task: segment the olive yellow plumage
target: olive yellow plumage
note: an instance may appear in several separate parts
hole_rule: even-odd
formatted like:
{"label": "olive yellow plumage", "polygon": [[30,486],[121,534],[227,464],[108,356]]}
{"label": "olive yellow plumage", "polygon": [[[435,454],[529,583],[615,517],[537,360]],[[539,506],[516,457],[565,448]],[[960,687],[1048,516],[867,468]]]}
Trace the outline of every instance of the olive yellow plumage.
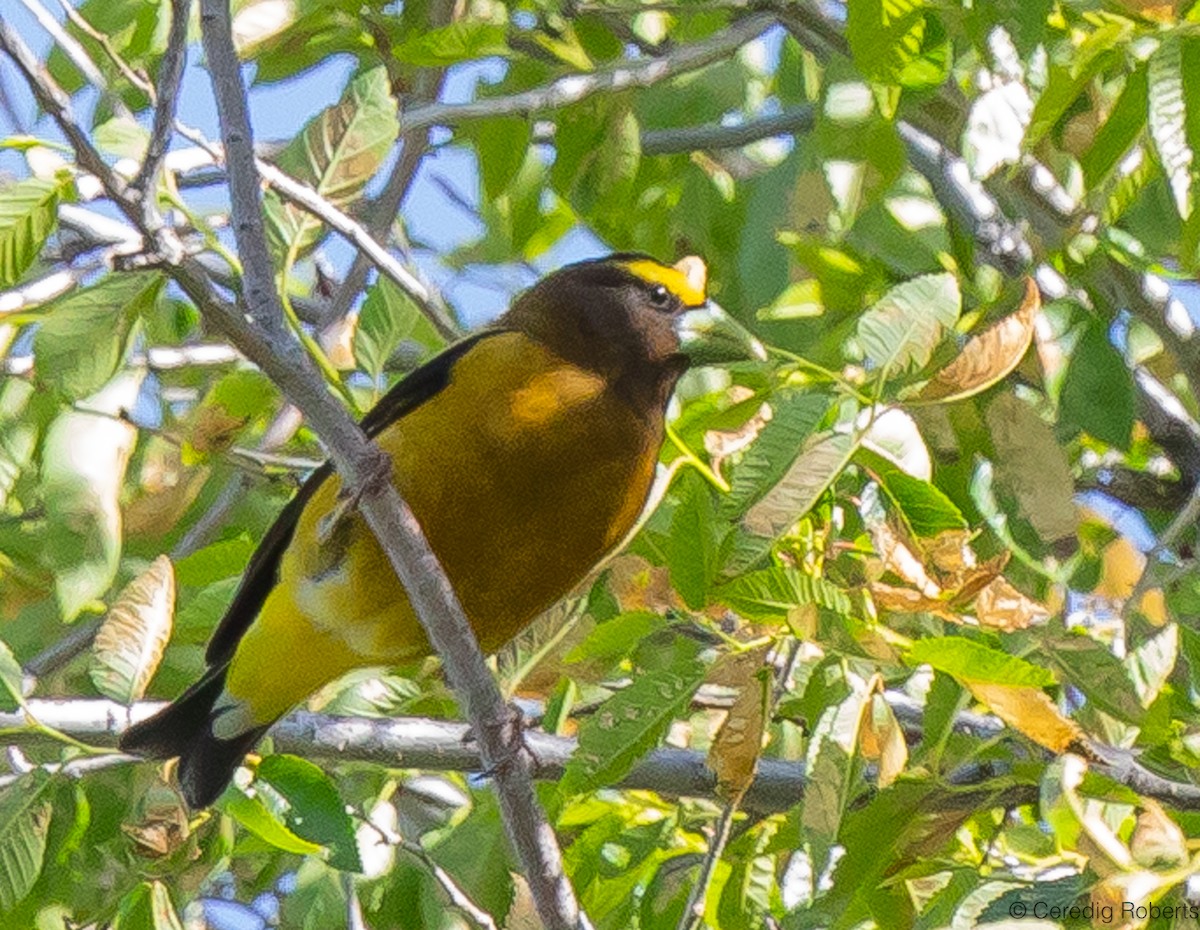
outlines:
{"label": "olive yellow plumage", "polygon": [[[562,268],[523,294],[497,323],[450,348],[398,384],[363,420],[362,427],[391,458],[393,481],[418,518],[485,651],[495,651],[574,586],[632,529],[649,493],[662,440],[665,405],[690,356],[680,337],[696,337],[712,358],[744,352],[749,344],[726,323],[714,328],[712,315],[686,333],[687,322],[707,312],[703,263],[692,257],[670,267],[643,256],[621,254]],[[180,787],[191,806],[206,806],[222,791],[240,760],[271,723],[324,684],[357,667],[394,664],[430,653],[428,641],[388,560],[358,513],[331,520],[341,488],[338,476],[326,465],[315,473],[279,517],[251,560],[239,590],[208,648],[209,673],[173,704],[125,733],[122,748],[154,757],[180,756]]]}

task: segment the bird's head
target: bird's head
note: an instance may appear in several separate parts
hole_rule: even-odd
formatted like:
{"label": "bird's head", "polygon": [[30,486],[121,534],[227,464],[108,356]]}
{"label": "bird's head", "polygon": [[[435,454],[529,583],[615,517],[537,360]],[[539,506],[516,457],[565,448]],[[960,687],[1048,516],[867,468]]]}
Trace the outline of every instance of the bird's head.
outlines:
{"label": "bird's head", "polygon": [[519,297],[501,323],[530,334],[566,360],[601,373],[613,383],[634,390],[648,390],[665,398],[682,372],[694,364],[715,364],[764,358],[763,345],[706,296],[707,268],[701,259],[691,255],[670,266],[638,253],[617,253],[601,259],[572,264],[554,272]]}

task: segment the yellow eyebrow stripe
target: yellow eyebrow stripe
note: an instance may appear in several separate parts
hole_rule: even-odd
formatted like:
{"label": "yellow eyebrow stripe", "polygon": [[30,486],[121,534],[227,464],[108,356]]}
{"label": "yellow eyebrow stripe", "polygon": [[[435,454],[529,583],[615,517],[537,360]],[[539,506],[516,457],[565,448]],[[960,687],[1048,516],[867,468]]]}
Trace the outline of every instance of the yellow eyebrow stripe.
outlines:
{"label": "yellow eyebrow stripe", "polygon": [[684,272],[675,267],[666,266],[650,259],[638,259],[622,263],[628,271],[649,283],[662,285],[683,302],[685,306],[692,307],[703,305],[707,299],[705,288],[695,286]]}

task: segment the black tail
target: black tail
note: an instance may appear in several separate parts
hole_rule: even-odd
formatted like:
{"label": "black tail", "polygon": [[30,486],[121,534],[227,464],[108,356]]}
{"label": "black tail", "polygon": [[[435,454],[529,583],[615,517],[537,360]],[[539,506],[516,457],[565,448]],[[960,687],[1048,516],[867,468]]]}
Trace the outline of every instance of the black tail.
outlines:
{"label": "black tail", "polygon": [[213,733],[214,705],[223,688],[227,663],[211,669],[205,676],[171,704],[152,717],[133,725],[122,734],[119,743],[120,750],[150,758],[163,759],[179,756],[178,779],[184,798],[192,809],[207,807],[221,794],[246,754],[253,748],[268,726],[259,727],[228,740],[217,738]]}

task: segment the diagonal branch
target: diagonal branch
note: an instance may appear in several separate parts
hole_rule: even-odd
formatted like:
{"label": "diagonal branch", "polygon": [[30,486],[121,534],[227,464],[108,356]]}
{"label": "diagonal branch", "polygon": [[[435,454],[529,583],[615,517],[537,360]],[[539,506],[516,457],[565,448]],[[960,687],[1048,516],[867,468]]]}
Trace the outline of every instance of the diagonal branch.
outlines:
{"label": "diagonal branch", "polygon": [[596,94],[650,86],[673,77],[717,63],[760,35],[776,21],[771,14],[754,13],[731,24],[726,30],[702,41],[679,47],[662,57],[625,63],[586,74],[576,74],[559,78],[547,85],[507,96],[492,98],[461,104],[432,104],[414,109],[402,117],[406,132],[438,125],[452,126],[471,120],[513,115],[530,116],[574,104]]}
{"label": "diagonal branch", "polygon": [[[380,193],[369,206],[367,214],[370,218],[368,227],[372,238],[387,243],[389,230],[416,176],[417,171],[429,148],[428,129],[403,130],[399,139],[400,153]],[[369,269],[367,259],[361,251],[355,258],[331,300],[330,319],[336,321],[346,315],[365,285]],[[446,68],[422,69],[418,75],[410,99],[420,104],[436,101],[445,83]],[[453,22],[457,5],[451,0],[441,0],[430,5],[428,20],[430,28],[440,28]],[[445,317],[451,319],[452,315],[437,291],[431,289],[431,298],[436,298]]]}
{"label": "diagonal branch", "polygon": [[160,68],[150,140],[141,166],[132,183],[133,187],[141,193],[149,209],[153,208],[154,199],[150,191],[162,166],[174,126],[177,103],[187,56],[187,32],[192,0],[171,0],[171,22],[166,50]]}
{"label": "diagonal branch", "polygon": [[383,548],[442,662],[452,687],[461,696],[488,768],[495,772],[495,785],[507,831],[524,869],[541,918],[550,930],[565,930],[585,925],[566,875],[555,837],[534,795],[531,774],[521,752],[521,739],[457,598],[415,518],[390,481],[390,461],[365,436],[329,394],[308,359],[292,339],[262,354],[247,336],[285,333],[282,306],[273,286],[273,270],[261,217],[261,203],[251,130],[239,62],[232,42],[230,8],[225,0],[201,0],[202,37],[217,103],[228,168],[234,231],[245,272],[246,300],[252,326],[238,325],[239,346],[270,375],[305,414],[326,443],[345,487],[356,489],[360,511]]}

